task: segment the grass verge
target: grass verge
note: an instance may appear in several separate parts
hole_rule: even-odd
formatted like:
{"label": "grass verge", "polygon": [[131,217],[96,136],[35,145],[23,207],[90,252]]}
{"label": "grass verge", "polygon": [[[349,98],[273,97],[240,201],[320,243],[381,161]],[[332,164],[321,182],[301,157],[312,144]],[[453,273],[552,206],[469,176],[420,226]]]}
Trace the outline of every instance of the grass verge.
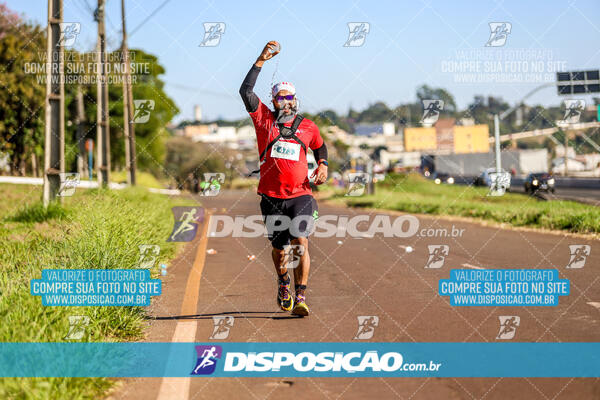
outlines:
{"label": "grass verge", "polygon": [[[151,273],[154,279],[159,276],[159,263],[166,263],[175,256],[176,245],[165,241],[171,231],[173,218],[170,209],[173,205],[183,205],[181,200],[174,201],[167,196],[148,193],[145,189],[138,188],[115,191],[99,190],[78,190],[73,197],[65,198],[63,205],[55,205],[47,210],[40,205],[41,187],[1,184],[0,190],[7,195],[0,202],[0,248],[0,342],[70,342],[64,339],[69,332],[69,315],[85,315],[91,318],[81,342],[134,341],[142,338],[145,309],[141,307],[43,307],[39,296],[32,296],[29,292],[30,279],[40,279],[42,269],[52,268],[95,269],[136,268],[139,256],[139,244],[158,244],[161,248],[160,257]],[[0,378],[0,399],[52,399],[56,398],[83,399],[100,398],[115,383],[105,378]]]}
{"label": "grass verge", "polygon": [[338,190],[329,200],[353,207],[365,207],[394,210],[412,213],[467,217],[504,223],[519,227],[523,226],[567,231],[577,233],[596,234],[600,232],[600,208],[571,201],[541,201],[523,194],[508,193],[500,197],[486,196],[488,189],[461,185],[438,185],[415,174],[403,175],[395,174],[386,177],[385,181],[377,184],[375,194],[356,197],[344,196],[344,192]]}

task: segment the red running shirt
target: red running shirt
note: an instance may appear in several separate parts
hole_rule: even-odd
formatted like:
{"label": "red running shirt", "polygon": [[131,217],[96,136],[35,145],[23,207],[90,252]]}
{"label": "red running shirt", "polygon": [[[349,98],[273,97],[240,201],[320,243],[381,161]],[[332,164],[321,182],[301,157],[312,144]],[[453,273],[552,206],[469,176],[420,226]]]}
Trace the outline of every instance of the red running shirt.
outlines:
{"label": "red running shirt", "polygon": [[[308,194],[312,194],[309,183],[306,154],[299,143],[294,139],[280,139],[272,147],[263,158],[264,162],[260,165],[260,179],[258,189],[258,193],[273,197],[286,199]],[[280,134],[272,111],[260,100],[256,112],[249,113],[255,128],[259,153],[260,155],[271,141]],[[296,136],[309,148],[315,150],[323,145],[323,140],[315,123],[305,117],[296,131]],[[284,125],[290,127],[293,120]]]}

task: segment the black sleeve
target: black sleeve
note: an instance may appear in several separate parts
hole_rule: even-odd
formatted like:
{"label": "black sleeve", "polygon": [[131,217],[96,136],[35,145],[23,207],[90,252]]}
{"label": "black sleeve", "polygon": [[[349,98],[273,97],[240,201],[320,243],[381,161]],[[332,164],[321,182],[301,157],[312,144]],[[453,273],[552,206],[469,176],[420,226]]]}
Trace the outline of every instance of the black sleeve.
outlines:
{"label": "black sleeve", "polygon": [[239,91],[247,111],[250,112],[254,112],[257,110],[259,103],[259,98],[253,91],[257,78],[260,72],[261,68],[253,65],[243,81]]}
{"label": "black sleeve", "polygon": [[323,145],[317,149],[313,150],[313,153],[317,162],[322,159],[328,160],[327,159],[328,156],[327,149],[325,142],[323,142]]}

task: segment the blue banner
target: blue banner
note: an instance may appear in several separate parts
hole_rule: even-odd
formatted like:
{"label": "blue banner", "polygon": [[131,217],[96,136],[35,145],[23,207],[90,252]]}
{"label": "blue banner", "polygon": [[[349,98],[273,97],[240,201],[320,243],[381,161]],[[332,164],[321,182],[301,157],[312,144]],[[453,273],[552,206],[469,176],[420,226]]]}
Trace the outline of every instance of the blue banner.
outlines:
{"label": "blue banner", "polygon": [[430,377],[600,377],[600,343],[339,343],[217,343],[0,343],[0,376],[5,377]]}
{"label": "blue banner", "polygon": [[557,269],[486,269],[482,270],[460,269],[451,269],[450,274],[450,279],[440,279],[438,284],[439,296],[450,296],[450,305],[455,306],[557,306],[559,302],[559,296],[566,296],[570,294],[570,282],[566,279],[559,279],[559,273]]}
{"label": "blue banner", "polygon": [[42,305],[47,306],[150,306],[151,296],[159,296],[162,291],[162,283],[160,279],[151,279],[149,269],[43,269],[41,279],[32,279],[30,283],[30,295],[42,296]]}

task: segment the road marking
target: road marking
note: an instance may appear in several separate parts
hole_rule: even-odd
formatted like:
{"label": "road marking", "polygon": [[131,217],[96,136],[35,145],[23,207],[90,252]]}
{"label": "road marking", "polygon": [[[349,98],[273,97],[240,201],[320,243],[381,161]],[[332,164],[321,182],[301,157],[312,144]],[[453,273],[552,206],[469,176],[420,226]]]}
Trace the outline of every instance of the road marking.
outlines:
{"label": "road marking", "polygon": [[462,263],[464,264],[460,264],[464,267],[470,268],[473,269],[477,269],[481,270],[485,269],[485,268],[477,266],[472,265],[467,263]]}
{"label": "road marking", "polygon": [[600,302],[587,302],[587,304],[592,306],[595,307],[595,308],[600,310]]}
{"label": "road marking", "polygon": [[[195,315],[197,312],[197,306],[201,277],[205,262],[208,237],[207,233],[210,222],[210,214],[207,212],[195,259],[187,280],[185,292],[180,313],[183,316]],[[179,399],[184,400],[189,399],[189,395],[191,382],[191,377],[163,377],[160,386],[157,400]],[[175,343],[184,342],[188,343],[195,342],[198,320],[185,320],[177,323],[173,337],[171,341]],[[176,362],[169,357],[168,363]]]}

